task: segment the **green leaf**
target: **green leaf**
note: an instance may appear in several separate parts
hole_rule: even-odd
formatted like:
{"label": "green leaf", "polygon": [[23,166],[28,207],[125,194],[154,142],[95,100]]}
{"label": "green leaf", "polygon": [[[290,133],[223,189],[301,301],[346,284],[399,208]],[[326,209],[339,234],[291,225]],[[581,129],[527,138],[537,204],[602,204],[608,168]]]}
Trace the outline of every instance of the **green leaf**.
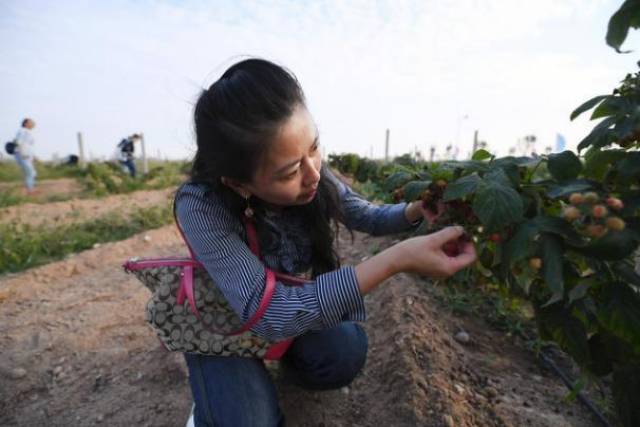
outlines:
{"label": "green leaf", "polygon": [[573,287],[569,293],[569,302],[570,304],[577,300],[584,298],[587,294],[588,291],[591,285],[587,283],[583,283]]}
{"label": "green leaf", "polygon": [[640,425],[640,393],[637,391],[640,390],[640,364],[637,363],[624,366],[616,366],[613,373],[613,378],[612,389],[618,416],[622,426],[636,426]]}
{"label": "green leaf", "polygon": [[392,174],[385,180],[383,187],[388,192],[396,189],[404,185],[413,179],[414,179],[414,174],[403,171],[399,171]]}
{"label": "green leaf", "polygon": [[417,175],[420,180],[427,181],[433,181],[433,178],[430,172],[428,171],[419,171],[418,170]]}
{"label": "green leaf", "polygon": [[607,342],[600,333],[596,333],[589,338],[588,343],[590,349],[590,353],[592,357],[591,363],[587,367],[594,375],[603,376],[607,375],[612,372],[613,366],[612,361],[606,350],[608,347]]}
{"label": "green leaf", "polygon": [[[515,263],[527,257],[531,254],[532,244],[533,239],[539,232],[537,225],[531,221],[527,221],[518,225],[513,235],[505,244],[505,251],[507,264]],[[506,265],[507,269],[512,265]]]}
{"label": "green leaf", "polygon": [[523,216],[524,209],[522,200],[519,194],[511,187],[496,180],[486,179],[480,183],[473,201],[472,208],[474,212],[488,231],[489,232],[499,230],[512,223],[520,221]]}
{"label": "green leaf", "polygon": [[609,21],[606,37],[606,41],[608,45],[614,48],[617,52],[621,53],[620,48],[627,36],[629,27],[638,28],[639,24],[640,8],[640,4],[635,0],[626,0],[622,5],[611,17]]}
{"label": "green leaf", "polygon": [[488,171],[490,167],[488,162],[477,161],[473,160],[464,161],[456,162],[456,169],[461,170],[468,173],[477,172],[483,172]]}
{"label": "green leaf", "polygon": [[576,179],[582,170],[582,164],[577,156],[571,151],[568,150],[557,154],[549,154],[547,165],[549,171],[554,178],[559,181],[564,181]]}
{"label": "green leaf", "polygon": [[620,173],[623,178],[630,179],[640,175],[640,152],[627,152],[625,157],[616,164],[616,167]]}
{"label": "green leaf", "polygon": [[557,343],[579,363],[583,365],[589,362],[591,358],[586,329],[583,323],[578,319],[572,315],[570,311],[561,304],[539,308],[537,311],[537,321],[543,338],[551,339]]}
{"label": "green leaf", "polygon": [[598,189],[600,186],[597,182],[589,180],[583,179],[578,179],[572,181],[564,182],[563,184],[555,186],[547,192],[547,196],[551,198],[555,199],[567,196],[575,192],[582,192],[588,190]]}
{"label": "green leaf", "polygon": [[619,278],[626,282],[639,288],[640,288],[640,276],[635,270],[632,261],[624,260],[623,261],[614,263],[613,266],[614,271],[618,274]]}
{"label": "green leaf", "polygon": [[631,238],[632,238],[638,242],[640,242],[640,216],[636,215],[631,217],[624,217],[623,219],[626,223],[625,230],[629,232]]}
{"label": "green leaf", "polygon": [[638,242],[633,232],[626,229],[621,231],[616,231],[610,230],[602,237],[581,248],[575,248],[578,252],[591,257],[606,261],[615,261],[620,260],[629,256],[633,253],[638,246]]}
{"label": "green leaf", "polygon": [[601,304],[597,313],[598,319],[607,329],[611,333],[631,345],[636,352],[640,351],[640,296],[627,284],[620,282],[615,282],[603,288]]}
{"label": "green leaf", "polygon": [[472,174],[464,176],[453,182],[448,184],[443,196],[444,201],[448,201],[462,198],[469,194],[471,194],[475,192],[481,180],[477,173],[472,173]]}
{"label": "green leaf", "polygon": [[511,185],[517,188],[520,186],[521,182],[520,170],[521,168],[514,164],[512,165],[506,165],[501,168],[510,181]]}
{"label": "green leaf", "polygon": [[636,210],[640,208],[640,190],[632,190],[626,192],[621,195],[621,199],[624,203],[623,214],[625,216],[636,216]]}
{"label": "green leaf", "polygon": [[600,118],[622,113],[627,113],[633,108],[633,104],[629,103],[625,98],[614,96],[609,96],[594,110],[592,114],[590,119],[593,120]]}
{"label": "green leaf", "polygon": [[584,175],[589,178],[600,181],[602,181],[605,175],[613,163],[621,159],[625,156],[625,151],[616,149],[604,150],[591,148],[585,155]]}
{"label": "green leaf", "polygon": [[576,231],[571,224],[562,218],[549,216],[538,216],[532,221],[540,231],[555,234],[565,238],[567,242],[576,247],[583,246],[584,244],[584,240]]}
{"label": "green leaf", "polygon": [[525,295],[529,295],[531,286],[536,279],[536,275],[530,271],[526,271],[521,274],[515,275],[516,282],[521,289],[525,294]]}
{"label": "green leaf", "polygon": [[543,258],[542,275],[546,284],[552,292],[552,297],[548,304],[561,300],[563,298],[564,290],[563,264],[564,254],[562,239],[555,234],[543,233],[541,236],[541,241]]}
{"label": "green leaf", "polygon": [[600,95],[602,96],[597,96],[587,101],[581,105],[575,110],[570,114],[570,120],[574,120],[577,117],[584,112],[589,110],[594,107],[606,98],[611,95]]}
{"label": "green leaf", "polygon": [[424,191],[428,189],[432,181],[411,181],[404,186],[404,197],[406,201],[411,201],[418,200]]}
{"label": "green leaf", "polygon": [[594,128],[578,145],[578,152],[592,145],[599,147],[604,146],[608,144],[613,141],[613,135],[609,132],[610,127],[614,125],[616,121],[616,117],[609,117],[604,119],[597,125]]}
{"label": "green leaf", "polygon": [[482,149],[478,149],[472,156],[472,160],[479,161],[490,159],[493,157],[491,153],[486,150]]}
{"label": "green leaf", "polygon": [[506,186],[511,187],[512,183],[504,169],[509,165],[505,164],[491,170],[487,173],[484,176],[485,181],[490,181],[502,185]]}

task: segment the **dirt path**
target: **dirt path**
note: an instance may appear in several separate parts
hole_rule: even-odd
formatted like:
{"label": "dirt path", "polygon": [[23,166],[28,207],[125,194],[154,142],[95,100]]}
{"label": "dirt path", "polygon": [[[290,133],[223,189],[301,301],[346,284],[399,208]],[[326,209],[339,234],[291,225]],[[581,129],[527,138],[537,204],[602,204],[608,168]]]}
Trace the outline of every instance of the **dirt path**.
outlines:
{"label": "dirt path", "polygon": [[[150,294],[133,276],[126,275],[118,265],[131,255],[153,257],[184,252],[174,228],[169,226],[79,254],[65,260],[0,279],[0,426],[86,426],[91,425],[126,426],[183,426],[191,405],[185,367],[180,355],[164,351],[143,319],[143,307]],[[564,405],[561,401],[566,392],[558,381],[536,366],[533,356],[476,319],[455,318],[439,307],[428,292],[429,282],[407,275],[398,275],[365,299],[369,318],[366,324],[370,342],[369,358],[363,374],[347,389],[316,394],[279,384],[283,409],[291,426],[590,426],[595,425],[577,404]],[[358,262],[369,253],[370,246],[387,246],[391,239],[357,236],[353,246],[343,239],[343,255],[348,263]],[[459,328],[467,330],[472,338],[466,346],[452,339]]]}
{"label": "dirt path", "polygon": [[42,204],[28,203],[0,209],[0,223],[17,222],[36,226],[45,224],[51,226],[83,221],[101,216],[109,212],[117,212],[124,215],[141,207],[160,206],[168,204],[171,196],[175,190],[174,188],[159,190],[139,191],[127,194],[113,195],[98,199],[76,199],[65,201],[47,203],[45,208]]}

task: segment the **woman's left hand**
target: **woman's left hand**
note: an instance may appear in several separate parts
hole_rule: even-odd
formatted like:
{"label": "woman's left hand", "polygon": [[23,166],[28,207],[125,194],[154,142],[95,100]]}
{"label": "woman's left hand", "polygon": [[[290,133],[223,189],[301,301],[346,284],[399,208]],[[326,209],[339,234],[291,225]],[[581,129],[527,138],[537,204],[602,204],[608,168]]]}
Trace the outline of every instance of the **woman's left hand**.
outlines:
{"label": "woman's left hand", "polygon": [[405,213],[407,220],[411,223],[423,219],[427,221],[429,225],[434,224],[442,215],[446,209],[444,204],[441,200],[436,203],[436,213],[430,209],[423,207],[423,203],[420,199],[407,205]]}
{"label": "woman's left hand", "polygon": [[437,211],[435,212],[432,210],[423,206],[420,201],[420,207],[424,218],[428,223],[429,225],[433,224],[445,213],[446,207],[444,203],[441,200],[436,203],[436,207]]}

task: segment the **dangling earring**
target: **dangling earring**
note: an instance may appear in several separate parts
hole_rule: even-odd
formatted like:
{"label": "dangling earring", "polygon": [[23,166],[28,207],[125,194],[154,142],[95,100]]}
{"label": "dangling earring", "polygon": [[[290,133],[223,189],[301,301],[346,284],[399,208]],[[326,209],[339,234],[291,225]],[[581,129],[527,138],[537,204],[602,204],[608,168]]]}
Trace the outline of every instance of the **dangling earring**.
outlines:
{"label": "dangling earring", "polygon": [[244,212],[245,217],[250,218],[252,218],[254,214],[254,212],[250,205],[250,195],[249,195],[245,197],[245,198],[247,206]]}

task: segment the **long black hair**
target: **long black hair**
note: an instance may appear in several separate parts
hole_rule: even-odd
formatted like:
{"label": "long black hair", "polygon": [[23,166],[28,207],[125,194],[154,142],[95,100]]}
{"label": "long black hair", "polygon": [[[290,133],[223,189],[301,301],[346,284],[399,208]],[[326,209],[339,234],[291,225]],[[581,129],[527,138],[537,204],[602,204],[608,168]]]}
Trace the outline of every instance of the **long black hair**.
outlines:
{"label": "long black hair", "polygon": [[[206,90],[202,92],[196,104],[194,115],[197,149],[191,171],[191,181],[204,183],[219,196],[232,213],[240,218],[246,206],[246,201],[238,194],[221,181],[222,177],[232,178],[242,183],[249,183],[253,178],[256,170],[279,130],[292,115],[296,107],[305,106],[305,97],[296,77],[283,67],[262,59],[247,59],[235,64],[225,71],[223,75]],[[306,205],[288,207],[301,215],[308,226],[312,243],[312,276],[336,269],[341,264],[333,244],[338,232],[340,222],[345,223],[336,185],[326,176],[327,172],[323,165],[316,198]],[[251,205],[255,212],[256,224],[261,245],[269,245],[273,238],[263,220],[266,204],[256,197],[251,197]]]}

